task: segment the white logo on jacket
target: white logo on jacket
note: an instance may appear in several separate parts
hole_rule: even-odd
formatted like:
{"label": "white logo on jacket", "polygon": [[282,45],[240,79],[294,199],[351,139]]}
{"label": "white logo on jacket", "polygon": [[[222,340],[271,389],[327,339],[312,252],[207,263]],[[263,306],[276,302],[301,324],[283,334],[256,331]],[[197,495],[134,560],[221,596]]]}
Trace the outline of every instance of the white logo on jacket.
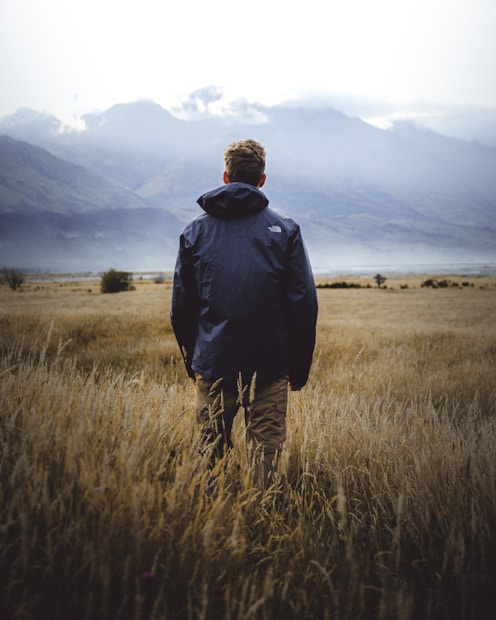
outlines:
{"label": "white logo on jacket", "polygon": [[268,227],[268,230],[275,233],[279,233],[282,232],[281,227],[278,225],[272,225]]}

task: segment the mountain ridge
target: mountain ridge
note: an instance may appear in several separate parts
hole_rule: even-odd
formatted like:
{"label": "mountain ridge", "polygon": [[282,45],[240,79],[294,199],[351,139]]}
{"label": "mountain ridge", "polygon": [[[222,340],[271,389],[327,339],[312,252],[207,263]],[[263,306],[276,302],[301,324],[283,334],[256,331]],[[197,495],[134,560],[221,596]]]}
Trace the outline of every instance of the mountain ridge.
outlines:
{"label": "mountain ridge", "polygon": [[71,211],[78,212],[91,211],[96,209],[127,208],[136,208],[148,206],[136,194],[122,187],[115,186],[95,173],[82,167],[63,160],[40,147],[2,135],[0,139],[0,212],[18,211],[35,211],[40,209],[62,213]]}
{"label": "mountain ridge", "polygon": [[[178,232],[187,220],[200,213],[196,200],[199,195],[221,183],[223,149],[230,142],[247,136],[261,141],[267,148],[267,182],[264,189],[272,206],[295,218],[301,225],[314,265],[320,269],[337,264],[386,261],[392,264],[415,260],[421,254],[426,260],[446,262],[456,260],[480,262],[496,259],[496,149],[443,136],[430,130],[419,129],[410,123],[401,123],[389,130],[383,130],[326,107],[307,109],[284,105],[257,108],[259,122],[244,119],[213,117],[191,121],[179,119],[152,101],[119,104],[102,113],[87,115],[87,129],[82,132],[66,132],[55,129],[57,122],[45,116],[37,123],[24,112],[22,121],[0,119],[0,132],[30,138],[48,152],[93,174],[113,188],[129,198],[129,204],[157,211],[171,218],[162,236],[162,246],[175,247]],[[109,204],[103,205],[91,200],[97,210],[109,211]],[[164,261],[170,269],[172,260],[170,251]],[[131,230],[125,241],[133,246]],[[80,245],[82,263],[86,251]],[[0,260],[6,261],[0,245]],[[5,208],[0,199],[0,211]]]}

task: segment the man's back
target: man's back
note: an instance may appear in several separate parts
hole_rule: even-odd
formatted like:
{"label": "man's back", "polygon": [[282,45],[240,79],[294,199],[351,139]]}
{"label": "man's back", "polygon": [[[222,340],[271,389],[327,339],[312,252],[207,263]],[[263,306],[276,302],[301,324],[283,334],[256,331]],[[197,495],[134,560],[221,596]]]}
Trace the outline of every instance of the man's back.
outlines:
{"label": "man's back", "polygon": [[[268,200],[258,188],[242,183],[231,183],[206,194],[198,200],[206,213],[192,222],[185,230],[181,238],[182,274],[176,273],[173,303],[173,323],[179,340],[184,332],[185,343],[196,329],[194,348],[190,362],[194,372],[211,379],[220,377],[234,379],[241,373],[248,378],[256,371],[258,380],[269,380],[292,375],[296,383],[305,384],[314,343],[311,335],[316,313],[315,289],[298,226],[291,219],[283,217],[268,207]],[[188,289],[194,289],[197,297],[193,305],[184,298]],[[179,316],[189,307],[194,316]]]}

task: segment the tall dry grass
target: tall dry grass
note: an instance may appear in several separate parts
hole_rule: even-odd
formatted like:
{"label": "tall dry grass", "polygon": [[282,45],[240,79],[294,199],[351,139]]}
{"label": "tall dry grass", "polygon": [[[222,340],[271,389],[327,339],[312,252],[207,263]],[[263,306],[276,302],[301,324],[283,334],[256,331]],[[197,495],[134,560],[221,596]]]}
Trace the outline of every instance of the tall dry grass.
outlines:
{"label": "tall dry grass", "polygon": [[170,288],[138,281],[136,291],[113,295],[99,295],[97,285],[32,285],[16,294],[0,288],[1,408],[0,433],[0,618],[246,619],[355,618],[493,618],[496,611],[496,483],[495,282],[461,290],[388,289],[321,290],[318,341],[309,386],[290,396],[288,439],[280,464],[285,483],[262,492],[251,484],[240,419],[235,426],[236,447],[216,473],[216,487],[212,487],[204,459],[197,451],[198,431],[194,419],[192,387],[186,379],[168,321]]}

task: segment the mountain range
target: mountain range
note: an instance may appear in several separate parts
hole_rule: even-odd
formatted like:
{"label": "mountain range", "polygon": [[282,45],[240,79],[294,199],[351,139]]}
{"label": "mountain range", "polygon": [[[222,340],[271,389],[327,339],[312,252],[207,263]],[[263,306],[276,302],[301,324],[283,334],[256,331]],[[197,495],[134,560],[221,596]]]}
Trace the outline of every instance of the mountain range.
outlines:
{"label": "mountain range", "polygon": [[52,115],[24,109],[0,120],[0,264],[41,271],[100,271],[112,267],[133,271],[166,271],[173,268],[179,233],[189,219],[201,213],[196,201],[199,195],[221,184],[224,146],[247,136],[261,141],[267,149],[267,181],[263,189],[272,207],[296,219],[301,226],[315,271],[325,271],[353,265],[400,265],[427,263],[496,262],[496,148],[451,138],[402,122],[385,131],[328,107],[283,104],[271,107],[257,105],[232,116],[209,116],[192,121],[179,118],[152,101],[137,101],[83,116],[84,130],[68,130]]}

